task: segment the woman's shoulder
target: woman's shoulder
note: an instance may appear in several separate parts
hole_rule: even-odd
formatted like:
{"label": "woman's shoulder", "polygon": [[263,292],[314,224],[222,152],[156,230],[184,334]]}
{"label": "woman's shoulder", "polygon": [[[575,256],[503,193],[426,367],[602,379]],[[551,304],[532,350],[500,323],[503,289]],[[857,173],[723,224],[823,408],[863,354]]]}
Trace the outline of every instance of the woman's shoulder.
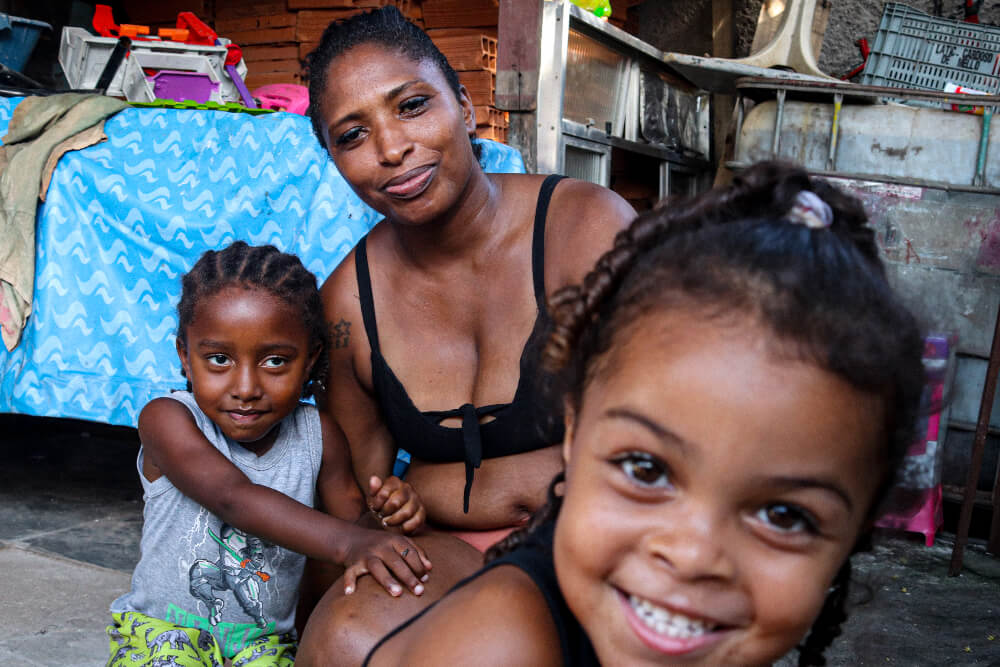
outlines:
{"label": "woman's shoulder", "polygon": [[384,645],[372,658],[370,665],[397,664],[393,658],[405,656],[409,664],[441,664],[445,663],[491,665],[530,664],[561,664],[563,659],[558,631],[544,596],[530,576],[521,568],[506,563],[487,568],[447,595]]}
{"label": "woman's shoulder", "polygon": [[593,266],[598,258],[612,246],[615,236],[627,227],[636,216],[636,212],[628,202],[612,190],[590,182],[571,178],[564,178],[553,191],[546,219],[546,285],[549,292],[566,284],[578,283]]}

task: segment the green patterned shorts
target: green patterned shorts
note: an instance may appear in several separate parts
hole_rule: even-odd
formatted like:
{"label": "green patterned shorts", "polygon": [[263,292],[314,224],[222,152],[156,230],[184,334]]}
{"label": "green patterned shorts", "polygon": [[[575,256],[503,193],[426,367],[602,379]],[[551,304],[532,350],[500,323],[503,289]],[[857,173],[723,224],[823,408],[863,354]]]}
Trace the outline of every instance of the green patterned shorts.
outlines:
{"label": "green patterned shorts", "polygon": [[[106,667],[223,667],[223,657],[218,643],[210,633],[201,629],[184,627],[135,612],[112,613],[114,624],[106,627],[110,641],[110,657]],[[286,667],[294,664],[297,644],[292,634],[282,635],[270,635],[259,637],[232,657],[232,667]]]}

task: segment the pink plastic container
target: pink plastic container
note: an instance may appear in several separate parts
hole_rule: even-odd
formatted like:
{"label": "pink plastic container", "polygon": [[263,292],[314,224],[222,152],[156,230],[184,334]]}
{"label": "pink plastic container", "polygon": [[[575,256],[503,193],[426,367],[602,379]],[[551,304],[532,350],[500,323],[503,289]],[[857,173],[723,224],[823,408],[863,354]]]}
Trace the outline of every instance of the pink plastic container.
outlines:
{"label": "pink plastic container", "polygon": [[252,96],[260,102],[260,108],[269,109],[305,115],[309,104],[308,88],[304,86],[295,84],[269,84],[252,90]]}

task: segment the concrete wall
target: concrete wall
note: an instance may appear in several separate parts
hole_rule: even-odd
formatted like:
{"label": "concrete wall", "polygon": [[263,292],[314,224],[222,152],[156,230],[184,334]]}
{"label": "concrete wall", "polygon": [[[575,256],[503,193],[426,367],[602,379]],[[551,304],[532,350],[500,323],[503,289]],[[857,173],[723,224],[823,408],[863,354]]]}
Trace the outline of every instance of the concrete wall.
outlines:
{"label": "concrete wall", "polygon": [[[630,24],[634,13],[637,36],[662,50],[699,55],[712,54],[712,0],[648,0],[643,4],[630,10]],[[855,41],[863,37],[874,42],[885,3],[868,0],[816,0],[818,4],[830,6],[830,13],[822,49],[817,55],[820,68],[828,74],[838,76],[851,70],[861,63],[862,58]],[[748,55],[763,0],[732,0],[734,15],[734,51],[736,58]],[[981,23],[1000,25],[1000,2],[984,2],[980,14]],[[960,19],[964,16],[962,0],[939,0],[942,7],[941,15],[946,18]],[[935,0],[906,0],[903,4],[931,15],[935,12]]]}

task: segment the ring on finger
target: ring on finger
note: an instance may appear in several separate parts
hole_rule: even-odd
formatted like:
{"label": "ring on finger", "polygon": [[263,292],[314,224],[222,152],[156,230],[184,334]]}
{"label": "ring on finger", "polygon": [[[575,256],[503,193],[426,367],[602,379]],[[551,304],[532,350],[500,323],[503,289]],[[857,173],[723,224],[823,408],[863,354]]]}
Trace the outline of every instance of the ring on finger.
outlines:
{"label": "ring on finger", "polygon": [[405,558],[408,554],[410,550],[407,546],[401,553],[401,557]]}

